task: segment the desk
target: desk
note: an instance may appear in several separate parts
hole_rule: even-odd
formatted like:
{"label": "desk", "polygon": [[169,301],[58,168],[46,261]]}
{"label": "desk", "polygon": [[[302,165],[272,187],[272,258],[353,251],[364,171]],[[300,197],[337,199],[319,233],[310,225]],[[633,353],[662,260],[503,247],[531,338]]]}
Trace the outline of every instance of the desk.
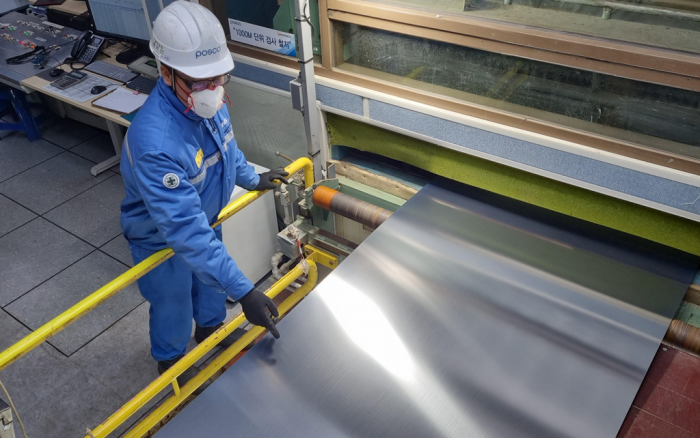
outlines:
{"label": "desk", "polygon": [[[104,96],[96,97],[88,101],[83,103],[70,100],[44,87],[50,82],[37,76],[32,76],[22,81],[21,85],[26,88],[54,98],[59,102],[66,103],[79,109],[105,119],[116,154],[115,156],[101,163],[97,164],[91,169],[91,173],[95,176],[119,163],[121,154],[121,147],[123,142],[124,134],[121,127],[129,128],[130,122],[120,116],[119,114],[92,106],[92,101]],[[107,57],[103,55],[97,56],[99,60],[117,65],[125,68],[126,66],[116,62],[115,57],[124,47],[118,44],[105,48],[103,52],[112,57]],[[61,67],[69,73],[70,67],[65,65]]]}

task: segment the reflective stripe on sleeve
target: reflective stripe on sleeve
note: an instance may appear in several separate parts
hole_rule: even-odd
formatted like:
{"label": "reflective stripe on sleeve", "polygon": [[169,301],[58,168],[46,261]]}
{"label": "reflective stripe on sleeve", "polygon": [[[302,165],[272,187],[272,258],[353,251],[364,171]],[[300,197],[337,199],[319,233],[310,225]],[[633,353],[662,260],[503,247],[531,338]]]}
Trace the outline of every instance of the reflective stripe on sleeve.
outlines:
{"label": "reflective stripe on sleeve", "polygon": [[220,161],[222,157],[220,151],[215,154],[204,161],[201,172],[196,176],[189,180],[190,184],[196,184],[202,181],[206,176],[207,168],[215,164]]}

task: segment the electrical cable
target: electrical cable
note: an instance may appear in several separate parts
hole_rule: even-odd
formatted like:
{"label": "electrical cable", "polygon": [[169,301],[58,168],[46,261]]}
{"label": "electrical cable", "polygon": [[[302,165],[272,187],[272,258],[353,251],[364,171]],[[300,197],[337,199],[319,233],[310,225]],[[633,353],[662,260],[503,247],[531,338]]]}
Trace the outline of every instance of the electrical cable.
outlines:
{"label": "electrical cable", "polygon": [[55,47],[60,47],[66,45],[71,44],[75,42],[74,40],[70,40],[70,41],[63,43],[59,44],[55,44],[51,46],[50,47],[50,48]]}
{"label": "electrical cable", "polygon": [[30,52],[24,53],[24,54],[9,58],[6,59],[5,62],[10,65],[19,65],[28,63],[33,61],[39,56],[49,54],[54,48],[63,46],[69,44],[74,43],[74,41],[69,41],[64,43],[52,45],[48,47],[42,46],[37,46]]}
{"label": "electrical cable", "polygon": [[[85,69],[89,63],[87,63],[78,59],[67,58],[65,62],[68,62],[69,66],[70,66],[71,70],[79,71]],[[74,63],[82,63],[83,65],[82,67],[78,68],[74,67]]]}
{"label": "electrical cable", "polygon": [[[302,9],[300,16],[296,17],[295,15],[294,20],[299,22],[304,21],[308,24],[310,25],[312,32],[312,40],[313,40],[315,33],[315,28],[312,22],[311,21],[310,17],[306,12],[307,6],[309,6],[309,1],[307,0]],[[310,13],[310,8],[309,10],[309,15]]]}
{"label": "electrical cable", "polygon": [[111,84],[106,86],[105,85],[106,89],[105,91],[106,91],[110,88],[108,87],[119,87],[123,84]]}
{"label": "electrical cable", "polygon": [[17,65],[24,64],[30,62],[37,56],[45,54],[46,50],[45,46],[36,46],[32,51],[16,56],[8,58],[4,61],[9,65]]}
{"label": "electrical cable", "polygon": [[309,0],[307,0],[302,10],[304,15],[303,14],[301,18],[303,18],[310,26],[312,30],[312,40],[313,40],[315,33],[315,28],[310,19],[310,6],[309,9],[309,15],[307,15],[306,10],[307,6],[309,6]]}
{"label": "electrical cable", "polygon": [[119,54],[123,53],[124,52],[129,50],[133,50],[136,49],[137,46],[132,44],[131,47],[128,46],[122,42],[120,42],[121,45],[125,47],[125,48],[120,51]]}
{"label": "electrical cable", "polygon": [[63,62],[61,62],[56,58],[52,56],[50,56],[45,59],[52,59],[56,61],[57,65],[50,68],[57,68],[63,65],[65,61]]}
{"label": "electrical cable", "polygon": [[16,408],[6,388],[2,382],[1,380],[0,382],[0,386],[5,394],[12,410],[15,414],[20,425],[24,438],[28,438],[24,425]]}

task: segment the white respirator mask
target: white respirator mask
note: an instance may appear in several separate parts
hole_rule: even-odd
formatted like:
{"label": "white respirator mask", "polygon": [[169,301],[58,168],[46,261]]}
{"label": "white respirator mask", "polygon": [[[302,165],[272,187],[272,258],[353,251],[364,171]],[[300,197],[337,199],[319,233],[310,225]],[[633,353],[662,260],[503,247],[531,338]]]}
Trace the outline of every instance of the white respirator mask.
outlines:
{"label": "white respirator mask", "polygon": [[223,105],[224,102],[223,98],[225,93],[223,86],[219,86],[212,90],[208,89],[201,91],[191,92],[188,98],[188,108],[190,108],[198,115],[203,118],[212,118]]}
{"label": "white respirator mask", "polygon": [[222,108],[224,101],[225,91],[223,86],[218,86],[198,91],[193,91],[187,92],[179,82],[184,80],[175,74],[175,70],[171,68],[173,81],[171,86],[174,93],[179,96],[182,100],[187,102],[187,106],[185,113],[191,110],[196,114],[203,118],[210,119]]}

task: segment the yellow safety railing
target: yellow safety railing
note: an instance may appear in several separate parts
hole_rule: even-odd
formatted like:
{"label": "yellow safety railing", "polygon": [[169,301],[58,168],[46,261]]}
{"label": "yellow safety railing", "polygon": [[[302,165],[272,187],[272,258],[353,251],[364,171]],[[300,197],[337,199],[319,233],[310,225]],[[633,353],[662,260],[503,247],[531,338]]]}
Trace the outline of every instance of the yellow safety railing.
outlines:
{"label": "yellow safety railing", "polygon": [[[265,331],[263,327],[255,326],[217,357],[181,388],[177,382],[177,377],[196,362],[245,321],[245,315],[239,314],[206,339],[95,429],[87,432],[86,438],[104,438],[170,384],[175,393],[127,433],[126,438],[141,437],[157,424],[207,380],[220,370],[241,351]],[[4,368],[55,334],[153,269],[174,254],[171,248],[167,248],[152,255],[41,327],[0,354],[0,370]],[[285,314],[314,288],[317,280],[317,262],[334,270],[338,262],[336,257],[318,248],[308,245],[305,249],[306,258],[265,292],[270,298],[274,298],[302,275],[307,275],[307,281],[278,306],[280,316]],[[222,210],[214,227],[218,225],[263,195],[267,191],[253,191],[241,196]],[[291,174],[304,170],[306,189],[313,185],[313,164],[308,158],[300,158],[284,169]]]}
{"label": "yellow safety railing", "polygon": [[[264,327],[255,326],[233,344],[221,353],[207,366],[183,386],[179,387],[177,377],[190,367],[245,321],[245,316],[240,314],[227,323],[201,343],[123,406],[98,427],[88,432],[85,438],[103,438],[113,431],[169,385],[173,385],[174,393],[126,434],[124,438],[133,438],[142,437],[185,400],[200,386],[220,370],[249,344],[265,331]],[[309,256],[270,288],[265,294],[272,299],[304,274],[304,268],[308,269],[307,280],[304,284],[278,306],[280,316],[284,315],[313,289],[317,280],[317,269],[315,261],[314,248],[310,248]],[[333,266],[338,265],[336,259]]]}
{"label": "yellow safety railing", "polygon": [[[0,355],[0,371],[4,368],[62,330],[73,322],[129,285],[156,267],[174,254],[172,249],[168,248],[155,253],[62,313],[4,351]],[[217,222],[211,228],[215,227],[263,195],[267,191],[252,191],[243,195],[227,206],[220,212]],[[306,188],[313,186],[313,163],[307,158],[299,158],[284,169],[291,175],[303,170]]]}

